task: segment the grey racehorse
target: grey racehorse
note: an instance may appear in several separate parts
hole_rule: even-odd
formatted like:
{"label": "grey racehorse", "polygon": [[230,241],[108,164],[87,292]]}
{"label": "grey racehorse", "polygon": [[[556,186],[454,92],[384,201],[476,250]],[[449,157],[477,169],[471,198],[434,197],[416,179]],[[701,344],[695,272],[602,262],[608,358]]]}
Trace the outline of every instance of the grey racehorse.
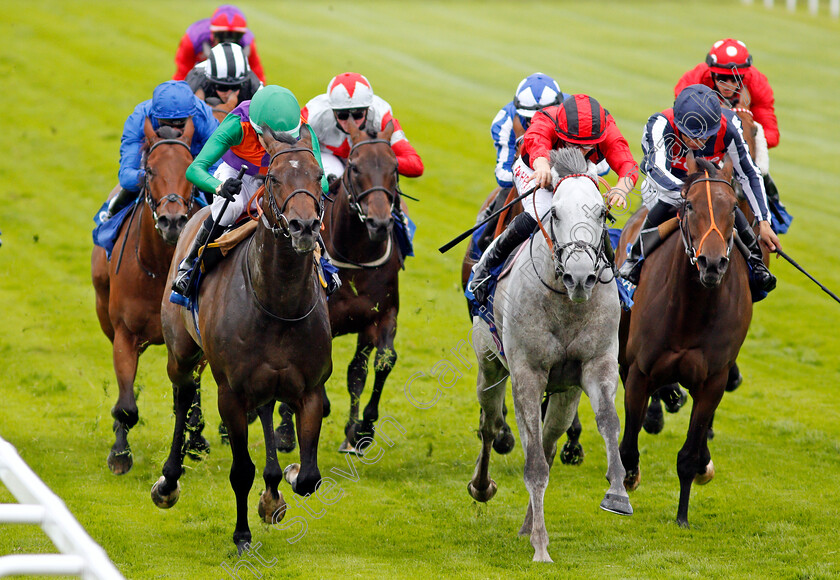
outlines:
{"label": "grey racehorse", "polygon": [[[499,353],[486,323],[477,317],[473,343],[479,363],[477,391],[482,411],[480,428],[482,447],[468,491],[475,500],[485,502],[495,496],[496,484],[488,475],[492,441],[504,423],[502,408],[505,397],[505,378],[511,376],[516,418],[525,455],[524,481],[531,497],[520,535],[530,534],[536,561],[552,562],[547,550],[548,537],[545,525],[543,501],[558,438],[567,430],[575,414],[582,390],[586,392],[594,410],[598,428],[606,443],[610,487],[600,506],[605,510],[629,516],[633,512],[623,484],[625,473],[618,452],[620,426],[614,403],[618,378],[618,342],[619,304],[617,290],[602,245],[606,209],[592,170],[587,174],[588,164],[577,149],[561,149],[552,153],[555,190],[550,213],[543,217],[543,230],[534,235],[515,261],[509,275],[499,281],[494,302],[494,322],[505,352],[504,356],[488,357],[488,351]],[[541,406],[545,393],[551,395],[541,429]]]}

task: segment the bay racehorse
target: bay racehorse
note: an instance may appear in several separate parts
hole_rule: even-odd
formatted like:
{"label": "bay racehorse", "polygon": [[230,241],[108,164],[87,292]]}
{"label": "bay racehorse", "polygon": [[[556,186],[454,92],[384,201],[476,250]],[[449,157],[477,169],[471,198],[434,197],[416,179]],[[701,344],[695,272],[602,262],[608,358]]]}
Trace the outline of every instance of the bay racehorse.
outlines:
{"label": "bay racehorse", "polygon": [[[160,302],[166,288],[166,277],[179,236],[196,206],[194,192],[184,173],[191,162],[190,143],[195,128],[190,120],[182,132],[170,127],[163,127],[155,132],[148,117],[144,124],[145,142],[145,181],[142,192],[143,202],[136,204],[129,219],[122,226],[114,247],[114,259],[109,261],[103,248],[95,246],[92,255],[92,278],[96,296],[96,310],[101,328],[113,344],[113,362],[119,389],[118,399],[111,412],[114,419],[115,442],[106,461],[113,474],[124,474],[132,468],[133,460],[128,440],[128,432],[138,421],[139,417],[134,388],[139,356],[151,344],[164,344],[160,316]],[[208,448],[200,432],[204,424],[197,405],[190,419],[196,429],[191,431],[190,445],[195,457]]]}
{"label": "bay racehorse", "polygon": [[[403,260],[395,240],[393,212],[399,207],[400,201],[396,156],[389,142],[394,129],[390,123],[379,133],[363,131],[351,125],[349,134],[352,145],[342,177],[331,185],[332,202],[325,213],[323,238],[333,264],[338,267],[342,286],[328,299],[332,337],[357,334],[356,350],[347,370],[347,386],[350,397],[349,415],[340,451],[353,453],[362,451],[358,446],[374,439],[375,421],[379,418],[379,404],[386,380],[397,360],[394,344],[399,306],[399,275]],[[295,446],[287,409],[281,407],[282,422],[277,431],[278,448],[282,451],[289,451]],[[372,394],[360,420],[359,408],[368,373],[369,356],[375,350]]]}
{"label": "bay racehorse", "polygon": [[[587,164],[579,150],[568,148],[552,152],[552,164],[558,176],[551,210],[539,234],[535,234],[515,260],[509,275],[499,280],[494,301],[494,322],[506,356],[487,356],[488,351],[498,353],[486,322],[478,320],[473,342],[479,364],[477,391],[482,411],[480,425],[482,446],[468,491],[476,501],[487,502],[496,494],[497,485],[489,476],[490,447],[504,423],[502,412],[505,395],[504,379],[510,374],[517,422],[525,456],[524,478],[531,500],[519,535],[530,535],[536,561],[552,561],[547,551],[548,537],[545,525],[543,502],[558,439],[569,426],[576,411],[582,390],[588,395],[607,451],[609,489],[600,505],[605,510],[628,515],[633,512],[623,484],[625,473],[617,450],[620,426],[614,403],[618,378],[618,342],[619,300],[603,245],[606,210],[594,173],[587,173]],[[551,395],[541,428],[541,403],[545,394]]]}
{"label": "bay racehorse", "polygon": [[[161,477],[152,488],[152,499],[159,508],[170,508],[179,498],[184,452],[184,435],[187,411],[197,386],[193,377],[204,355],[218,385],[218,409],[228,431],[233,458],[229,478],[236,497],[236,523],[233,539],[240,552],[252,540],[247,518],[247,498],[256,469],[248,453],[248,411],[258,409],[265,441],[266,463],[263,475],[266,487],[260,499],[258,511],[264,522],[277,523],[285,514],[285,502],[277,487],[284,474],[278,464],[272,419],[275,400],[289,404],[296,413],[301,462],[286,469],[294,492],[303,495],[314,493],[321,477],[317,462],[317,450],[322,418],[324,384],[332,372],[330,328],[325,294],[320,284],[313,259],[322,219],[321,169],[312,149],[310,130],[304,125],[299,142],[286,133],[275,134],[265,125],[262,135],[271,156],[262,200],[260,224],[247,242],[236,246],[201,284],[198,295],[198,315],[163,298],[162,321],[168,352],[168,371],[176,404],[176,418],[171,450]],[[189,223],[169,275],[170,284],[197,230],[210,209],[204,209]]]}
{"label": "bay racehorse", "polygon": [[[709,162],[688,158],[689,175],[683,187],[683,202],[679,212],[680,236],[671,235],[646,260],[635,295],[632,311],[622,313],[620,363],[625,389],[625,430],[620,448],[622,461],[627,472],[625,484],[628,490],[635,490],[640,481],[638,438],[649,397],[663,385],[678,382],[688,389],[693,402],[687,438],[677,457],[677,471],[680,483],[680,496],[676,522],[688,527],[688,507],[692,482],[705,485],[715,474],[708,447],[707,430],[725,389],[730,370],[745,338],[751,320],[752,306],[746,262],[739,251],[731,252],[734,241],[734,212],[737,201],[731,182],[733,165],[729,160],[721,171]],[[637,212],[623,230],[617,260],[622,263],[627,242],[636,237],[644,212]]]}

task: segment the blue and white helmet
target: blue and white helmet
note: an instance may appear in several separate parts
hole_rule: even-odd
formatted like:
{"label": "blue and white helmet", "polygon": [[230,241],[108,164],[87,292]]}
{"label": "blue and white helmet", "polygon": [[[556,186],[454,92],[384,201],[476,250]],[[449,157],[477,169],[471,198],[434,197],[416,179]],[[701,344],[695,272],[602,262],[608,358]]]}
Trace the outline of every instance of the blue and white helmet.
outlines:
{"label": "blue and white helmet", "polygon": [[552,78],[542,73],[534,73],[521,81],[516,90],[514,104],[518,114],[527,118],[531,118],[539,110],[547,106],[558,105],[563,101],[564,96],[557,82]]}

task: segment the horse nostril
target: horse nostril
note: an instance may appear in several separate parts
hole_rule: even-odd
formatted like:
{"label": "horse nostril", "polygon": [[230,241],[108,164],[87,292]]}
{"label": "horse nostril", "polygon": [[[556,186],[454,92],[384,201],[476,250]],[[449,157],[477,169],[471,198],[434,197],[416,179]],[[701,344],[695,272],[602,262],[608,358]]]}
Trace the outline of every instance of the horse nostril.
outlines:
{"label": "horse nostril", "polygon": [[702,255],[697,257],[697,262],[700,268],[704,268],[704,270],[707,266],[707,258]]}
{"label": "horse nostril", "polygon": [[157,227],[160,229],[169,229],[170,227],[170,218],[166,216],[160,216],[157,221]]}
{"label": "horse nostril", "polygon": [[570,287],[574,286],[574,279],[572,275],[567,273],[563,275],[562,280],[565,286]]}
{"label": "horse nostril", "polygon": [[589,274],[591,275],[588,275],[585,281],[585,286],[586,288],[590,288],[594,286],[597,281],[597,277],[593,274]]}
{"label": "horse nostril", "polygon": [[177,224],[177,228],[179,231],[183,229],[186,225],[188,221],[188,217],[185,215],[178,217]]}

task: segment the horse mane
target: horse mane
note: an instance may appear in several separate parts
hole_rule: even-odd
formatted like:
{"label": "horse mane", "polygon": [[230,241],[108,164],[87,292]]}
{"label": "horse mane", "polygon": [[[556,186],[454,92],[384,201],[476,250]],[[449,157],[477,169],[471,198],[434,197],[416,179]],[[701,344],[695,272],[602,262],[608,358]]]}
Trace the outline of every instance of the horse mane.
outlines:
{"label": "horse mane", "polygon": [[704,178],[708,172],[708,177],[712,178],[716,177],[719,171],[718,167],[713,163],[703,158],[699,158],[695,160],[697,165],[698,171],[687,176],[682,187],[681,194],[683,198],[696,179]]}
{"label": "horse mane", "polygon": [[558,179],[573,174],[587,174],[588,164],[581,151],[575,148],[561,148],[551,151],[550,158],[552,169],[557,173]]}
{"label": "horse mane", "polygon": [[156,132],[159,137],[163,139],[177,139],[181,137],[184,130],[169,126],[160,126]]}

